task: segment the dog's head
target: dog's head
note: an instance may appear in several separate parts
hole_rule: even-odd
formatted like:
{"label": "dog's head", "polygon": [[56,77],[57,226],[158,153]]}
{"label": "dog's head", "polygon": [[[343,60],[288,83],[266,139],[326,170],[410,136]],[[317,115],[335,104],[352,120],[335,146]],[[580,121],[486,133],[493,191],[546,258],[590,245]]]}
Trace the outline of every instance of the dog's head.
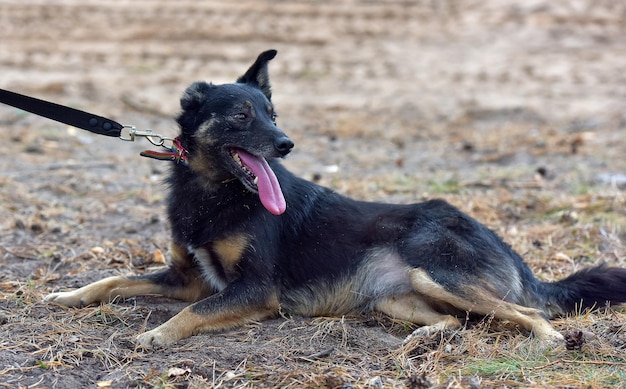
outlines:
{"label": "dog's head", "polygon": [[276,215],[282,214],[286,208],[286,203],[276,176],[268,164],[267,159],[280,158],[288,154],[295,144],[276,126],[276,115],[271,100],[271,90],[267,67],[269,61],[275,57],[276,51],[270,50],[260,54],[254,64],[233,84],[215,85],[204,82],[196,82],[187,89],[181,99],[182,112],[177,119],[182,131],[180,139],[189,154],[189,168],[203,177],[209,185],[216,185],[234,178],[240,181],[247,190],[258,194],[261,201],[267,210]]}

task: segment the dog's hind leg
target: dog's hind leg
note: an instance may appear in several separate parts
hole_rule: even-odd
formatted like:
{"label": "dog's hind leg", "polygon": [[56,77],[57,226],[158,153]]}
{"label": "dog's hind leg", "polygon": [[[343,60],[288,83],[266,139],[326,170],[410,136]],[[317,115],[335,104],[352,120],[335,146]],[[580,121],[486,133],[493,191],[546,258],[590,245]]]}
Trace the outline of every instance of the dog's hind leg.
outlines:
{"label": "dog's hind leg", "polygon": [[158,295],[188,301],[196,301],[212,293],[207,284],[203,282],[200,272],[194,267],[193,260],[185,248],[172,244],[171,249],[172,258],[167,269],[146,275],[125,277],[119,276],[109,277],[72,291],[51,293],[44,298],[45,301],[58,303],[66,306],[79,307],[102,302],[108,303],[117,299],[143,295]]}
{"label": "dog's hind leg", "polygon": [[419,295],[415,292],[411,292],[401,295],[391,296],[381,300],[376,304],[375,309],[388,315],[393,318],[408,321],[422,326],[407,337],[404,341],[405,345],[414,335],[421,335],[428,336],[446,329],[454,329],[462,327],[460,321],[454,316],[440,313],[436,311]]}
{"label": "dog's hind leg", "polygon": [[563,336],[553,328],[549,321],[545,318],[540,310],[535,309],[504,301],[494,296],[487,290],[477,285],[466,285],[463,289],[464,298],[449,291],[435,281],[423,270],[418,268],[410,270],[410,276],[413,288],[419,293],[427,297],[436,303],[438,302],[452,306],[460,310],[475,313],[481,315],[492,315],[497,319],[515,322],[533,333],[538,339],[558,341],[563,340]]}

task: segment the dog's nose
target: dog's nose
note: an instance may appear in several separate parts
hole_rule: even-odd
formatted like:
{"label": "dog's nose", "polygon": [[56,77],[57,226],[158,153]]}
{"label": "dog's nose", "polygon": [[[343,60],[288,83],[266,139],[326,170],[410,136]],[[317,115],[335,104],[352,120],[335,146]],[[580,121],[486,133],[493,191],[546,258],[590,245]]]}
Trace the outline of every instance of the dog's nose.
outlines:
{"label": "dog's nose", "polygon": [[294,147],[294,143],[293,142],[289,137],[285,136],[280,136],[282,137],[277,138],[275,142],[275,147],[278,152],[283,156],[287,155],[292,149]]}

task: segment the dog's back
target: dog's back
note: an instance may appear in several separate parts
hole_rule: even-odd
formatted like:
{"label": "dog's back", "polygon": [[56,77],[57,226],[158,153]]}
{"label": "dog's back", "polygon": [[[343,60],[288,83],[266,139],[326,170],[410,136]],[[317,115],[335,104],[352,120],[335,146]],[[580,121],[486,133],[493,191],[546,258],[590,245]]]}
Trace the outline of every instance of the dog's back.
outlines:
{"label": "dog's back", "polygon": [[137,337],[141,346],[165,345],[199,332],[214,331],[275,315],[282,311],[308,315],[335,315],[375,309],[396,318],[423,325],[416,333],[427,334],[449,328],[459,328],[468,312],[516,322],[542,339],[563,339],[545,317],[599,304],[626,301],[626,269],[601,267],[584,270],[556,283],[539,283],[520,257],[491,230],[442,200],[434,200],[412,205],[393,205],[355,201],[292,175],[277,160],[290,152],[294,144],[276,125],[266,64],[277,54],[274,50],[262,53],[248,71],[233,84],[215,85],[199,82],[191,85],[181,99],[182,112],[177,119],[182,131],[176,140],[180,154],[171,170],[168,213],[172,228],[172,256],[168,269],[139,277],[112,277],[70,292],[52,293],[47,299],[74,306],[143,294],[158,294],[194,302],[169,321]]}

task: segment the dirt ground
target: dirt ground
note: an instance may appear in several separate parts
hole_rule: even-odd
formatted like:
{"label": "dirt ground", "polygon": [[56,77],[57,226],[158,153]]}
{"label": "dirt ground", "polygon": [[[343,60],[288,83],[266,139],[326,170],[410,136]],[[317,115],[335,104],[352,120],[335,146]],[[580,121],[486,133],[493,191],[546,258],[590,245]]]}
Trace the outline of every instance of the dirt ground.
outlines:
{"label": "dirt ground", "polygon": [[[406,203],[443,197],[497,231],[525,258],[540,279],[555,280],[585,266],[602,263],[626,267],[626,3],[619,0],[443,1],[190,1],[0,0],[0,88],[48,99],[172,136],[179,96],[189,83],[201,79],[218,83],[234,81],[261,51],[274,47],[279,53],[269,66],[280,126],[297,144],[285,164],[296,173],[359,199]],[[166,163],[142,158],[137,153],[151,147],[147,141],[129,142],[97,136],[0,105],[0,129],[4,151],[0,152],[0,388],[162,387],[409,388],[450,387],[626,387],[626,309],[614,307],[554,321],[558,331],[584,332],[586,342],[576,350],[542,345],[511,323],[471,322],[466,329],[400,345],[414,327],[379,316],[332,318],[283,317],[220,333],[191,337],[161,351],[135,349],[133,337],[175,315],[185,304],[151,296],[95,307],[69,309],[41,302],[45,293],[77,287],[109,275],[142,273],[158,266],[168,247],[168,224],[164,212]]]}

